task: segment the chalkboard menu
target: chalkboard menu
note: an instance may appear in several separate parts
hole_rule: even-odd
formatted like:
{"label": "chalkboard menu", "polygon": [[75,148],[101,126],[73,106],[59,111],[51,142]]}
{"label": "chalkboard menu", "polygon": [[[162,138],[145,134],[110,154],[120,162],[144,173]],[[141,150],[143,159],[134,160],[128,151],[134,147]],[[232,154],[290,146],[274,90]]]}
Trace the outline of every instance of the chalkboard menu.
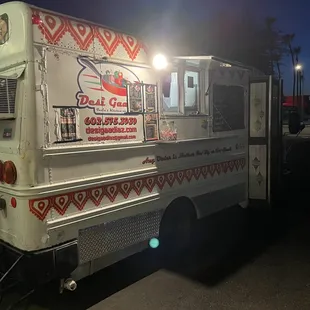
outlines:
{"label": "chalkboard menu", "polygon": [[244,119],[245,114],[244,109],[245,102],[244,101],[244,88],[240,86],[231,86],[213,84],[213,132],[217,132],[237,130],[245,128]]}

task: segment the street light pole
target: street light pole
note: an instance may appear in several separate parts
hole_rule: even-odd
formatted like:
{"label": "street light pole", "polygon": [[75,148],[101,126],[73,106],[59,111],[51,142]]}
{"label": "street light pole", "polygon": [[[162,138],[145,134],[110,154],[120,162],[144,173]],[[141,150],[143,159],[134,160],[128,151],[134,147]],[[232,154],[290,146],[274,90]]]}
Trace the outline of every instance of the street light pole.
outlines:
{"label": "street light pole", "polygon": [[300,111],[300,104],[299,100],[300,102],[299,91],[300,77],[300,73],[299,75],[300,71],[298,69],[297,71],[297,77],[296,82],[297,92],[296,90],[297,98],[297,106],[299,113]]}
{"label": "street light pole", "polygon": [[297,75],[297,94],[297,109],[299,113],[299,115],[303,114],[303,110],[301,106],[302,105],[301,90],[301,78],[302,66],[301,64],[297,64],[295,68]]}
{"label": "street light pole", "polygon": [[302,109],[301,116],[301,120],[304,121],[304,114],[305,113],[304,109],[305,111],[304,106],[304,75],[302,70],[301,75],[301,105]]}

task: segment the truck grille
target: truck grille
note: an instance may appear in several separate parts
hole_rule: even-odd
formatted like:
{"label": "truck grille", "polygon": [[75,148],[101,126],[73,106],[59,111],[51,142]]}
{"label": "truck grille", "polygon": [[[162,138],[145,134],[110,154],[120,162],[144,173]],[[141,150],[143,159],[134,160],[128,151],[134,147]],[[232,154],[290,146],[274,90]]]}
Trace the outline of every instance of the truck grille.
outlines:
{"label": "truck grille", "polygon": [[15,102],[16,96],[17,80],[15,79],[6,79],[0,78],[0,114],[11,114],[15,113]]}

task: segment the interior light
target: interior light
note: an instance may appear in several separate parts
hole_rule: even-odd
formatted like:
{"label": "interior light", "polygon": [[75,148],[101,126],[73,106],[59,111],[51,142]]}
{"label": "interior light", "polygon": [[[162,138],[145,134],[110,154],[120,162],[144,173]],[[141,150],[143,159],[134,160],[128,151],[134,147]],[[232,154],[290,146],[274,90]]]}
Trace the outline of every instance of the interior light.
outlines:
{"label": "interior light", "polygon": [[153,59],[153,64],[154,68],[158,70],[162,70],[167,68],[168,64],[167,58],[163,55],[161,54],[157,54]]}

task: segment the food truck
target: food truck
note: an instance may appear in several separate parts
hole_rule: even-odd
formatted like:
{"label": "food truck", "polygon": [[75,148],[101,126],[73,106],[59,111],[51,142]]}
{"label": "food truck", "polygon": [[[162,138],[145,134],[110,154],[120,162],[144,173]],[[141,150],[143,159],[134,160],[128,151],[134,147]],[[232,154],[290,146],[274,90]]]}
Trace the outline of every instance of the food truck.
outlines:
{"label": "food truck", "polygon": [[4,255],[0,265],[6,275],[10,274],[24,280],[41,283],[57,278],[62,279],[63,287],[73,291],[76,287],[76,281],[148,247],[149,239],[158,238],[162,247],[168,250],[179,252],[190,238],[191,227],[196,220],[234,205],[247,206],[250,201],[271,201],[271,166],[273,147],[270,137],[275,136],[270,121],[278,99],[278,84],[269,77],[250,78],[253,74],[247,67],[211,56],[191,57],[167,57],[147,48],[143,42],[133,36],[115,31],[100,25],[48,11],[19,2],[9,2],[0,6],[0,161],[0,250]]}

